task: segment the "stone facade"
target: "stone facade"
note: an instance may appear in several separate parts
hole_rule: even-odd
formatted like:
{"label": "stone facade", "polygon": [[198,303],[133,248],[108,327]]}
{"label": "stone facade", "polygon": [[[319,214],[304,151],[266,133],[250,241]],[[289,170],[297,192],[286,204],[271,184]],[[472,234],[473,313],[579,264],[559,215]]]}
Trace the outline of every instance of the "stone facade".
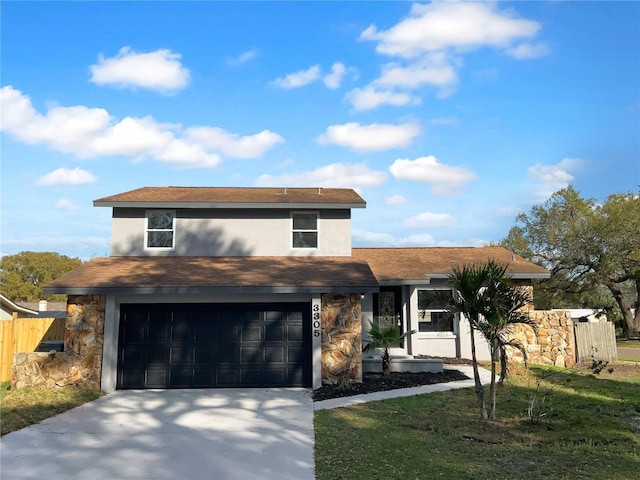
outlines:
{"label": "stone facade", "polygon": [[[514,338],[523,345],[527,354],[527,362],[532,364],[551,365],[570,368],[576,364],[576,350],[573,323],[569,312],[563,311],[531,311],[538,326],[537,336],[532,327],[518,324],[513,334]],[[522,363],[524,359],[522,352],[514,348],[509,348],[509,355],[511,360]]]}
{"label": "stone facade", "polygon": [[322,335],[321,346],[322,368],[322,380],[323,384],[357,383],[362,381],[362,350],[361,327],[361,294],[324,294],[322,298]]}
{"label": "stone facade", "polygon": [[49,387],[74,385],[100,389],[106,297],[102,295],[68,296],[64,344],[65,352],[51,353],[43,353],[21,352],[14,354],[12,378],[12,388],[35,387]]}

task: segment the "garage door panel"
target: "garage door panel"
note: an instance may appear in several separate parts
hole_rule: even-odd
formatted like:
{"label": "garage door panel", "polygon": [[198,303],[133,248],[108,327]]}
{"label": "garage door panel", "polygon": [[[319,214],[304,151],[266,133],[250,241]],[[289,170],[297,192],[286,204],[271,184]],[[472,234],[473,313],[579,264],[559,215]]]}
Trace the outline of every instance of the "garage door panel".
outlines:
{"label": "garage door panel", "polygon": [[193,363],[193,348],[186,346],[172,346],[170,349],[170,364]]}
{"label": "garage door panel", "polygon": [[147,370],[146,381],[146,385],[151,388],[163,388],[167,385],[168,381],[168,371],[165,369],[155,369],[151,368]]}
{"label": "garage door panel", "polygon": [[264,349],[264,359],[265,363],[281,363],[285,362],[286,358],[285,353],[285,347],[266,346]]}
{"label": "garage door panel", "polygon": [[241,338],[241,342],[261,342],[263,335],[263,327],[260,325],[243,325],[242,329]]}
{"label": "garage door panel", "polygon": [[241,363],[261,363],[264,361],[263,348],[259,345],[254,346],[243,346],[239,349],[241,353],[240,358]]}
{"label": "garage door panel", "polygon": [[124,349],[122,353],[124,361],[130,364],[139,364],[143,365],[145,362],[145,353],[144,344],[140,343],[141,344],[132,344],[128,346]]}
{"label": "garage door panel", "polygon": [[192,368],[171,368],[169,372],[169,387],[187,387],[191,386],[192,382]]}
{"label": "garage door panel", "polygon": [[287,342],[301,342],[303,339],[303,325],[287,325]]}
{"label": "garage door panel", "polygon": [[211,364],[215,362],[216,358],[215,352],[216,354],[215,348],[211,345],[206,346],[199,346],[194,349],[194,362],[198,364],[202,364],[203,363],[207,364]]}
{"label": "garage door panel", "polygon": [[170,388],[268,386],[307,386],[311,383],[310,322],[310,304],[195,304],[121,305],[121,321],[118,354],[118,388]]}
{"label": "garage door panel", "polygon": [[217,385],[223,387],[234,387],[239,385],[240,381],[240,375],[239,369],[235,368],[223,367],[219,367],[217,370]]}
{"label": "garage door panel", "polygon": [[166,345],[160,344],[149,344],[147,347],[147,363],[150,365],[165,365],[169,363],[169,349]]}
{"label": "garage door panel", "polygon": [[260,366],[258,367],[246,367],[241,369],[241,384],[248,386],[280,386],[286,383],[285,372],[283,368]]}

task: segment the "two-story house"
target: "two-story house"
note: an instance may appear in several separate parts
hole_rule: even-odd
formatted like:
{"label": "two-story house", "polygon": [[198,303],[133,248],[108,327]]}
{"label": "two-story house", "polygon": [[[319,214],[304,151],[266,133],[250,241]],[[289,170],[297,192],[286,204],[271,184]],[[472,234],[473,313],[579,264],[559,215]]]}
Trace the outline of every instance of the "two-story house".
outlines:
{"label": "two-story house", "polygon": [[549,276],[547,271],[499,247],[475,248],[351,248],[351,209],[366,207],[365,201],[352,189],[316,188],[237,188],[147,187],[96,200],[94,206],[113,208],[110,257],[94,259],[45,286],[45,292],[69,294],[65,347],[76,378],[98,382],[104,391],[131,388],[186,388],[256,386],[303,386],[317,388],[324,382],[359,381],[362,374],[362,338],[371,321],[395,325],[401,332],[414,328],[417,332],[393,353],[470,357],[468,326],[463,318],[452,317],[429,299],[433,290],[447,288],[446,277],[451,266],[495,259],[509,264],[509,273],[525,282]]}

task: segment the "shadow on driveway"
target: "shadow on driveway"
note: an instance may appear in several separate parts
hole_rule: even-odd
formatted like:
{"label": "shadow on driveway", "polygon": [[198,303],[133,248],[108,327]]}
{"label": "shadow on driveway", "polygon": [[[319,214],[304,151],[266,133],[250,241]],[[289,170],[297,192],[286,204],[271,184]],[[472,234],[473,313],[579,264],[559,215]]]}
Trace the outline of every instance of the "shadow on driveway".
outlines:
{"label": "shadow on driveway", "polygon": [[283,479],[310,480],[314,478],[314,460],[313,403],[308,389],[228,389],[119,391],[22,430],[5,435],[0,441],[1,449],[0,472],[3,479],[41,479],[45,478],[94,480],[115,479],[155,479],[216,480]]}

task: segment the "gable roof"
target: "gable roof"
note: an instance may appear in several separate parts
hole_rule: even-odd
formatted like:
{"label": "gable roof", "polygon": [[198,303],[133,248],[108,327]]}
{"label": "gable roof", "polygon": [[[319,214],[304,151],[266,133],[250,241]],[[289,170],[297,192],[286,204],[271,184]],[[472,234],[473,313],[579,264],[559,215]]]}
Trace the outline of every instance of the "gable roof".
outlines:
{"label": "gable roof", "polygon": [[143,294],[182,293],[289,293],[371,292],[378,290],[378,283],[366,262],[349,257],[171,257],[107,257],[93,259],[44,286],[45,293],[88,294],[101,293],[139,293]]}
{"label": "gable roof", "polygon": [[103,207],[126,207],[159,208],[177,207],[190,208],[327,208],[333,209],[358,208],[366,208],[366,202],[353,189],[333,188],[237,188],[215,187],[143,187],[138,189],[98,199],[93,202],[94,206]]}
{"label": "gable roof", "polygon": [[507,272],[512,278],[517,279],[549,278],[550,272],[542,267],[530,262],[502,247],[426,247],[422,248],[352,248],[352,254],[354,258],[367,262],[380,284],[412,284],[421,283],[428,284],[431,278],[446,278],[452,267],[485,262],[489,260],[494,260],[500,263],[507,264]]}

